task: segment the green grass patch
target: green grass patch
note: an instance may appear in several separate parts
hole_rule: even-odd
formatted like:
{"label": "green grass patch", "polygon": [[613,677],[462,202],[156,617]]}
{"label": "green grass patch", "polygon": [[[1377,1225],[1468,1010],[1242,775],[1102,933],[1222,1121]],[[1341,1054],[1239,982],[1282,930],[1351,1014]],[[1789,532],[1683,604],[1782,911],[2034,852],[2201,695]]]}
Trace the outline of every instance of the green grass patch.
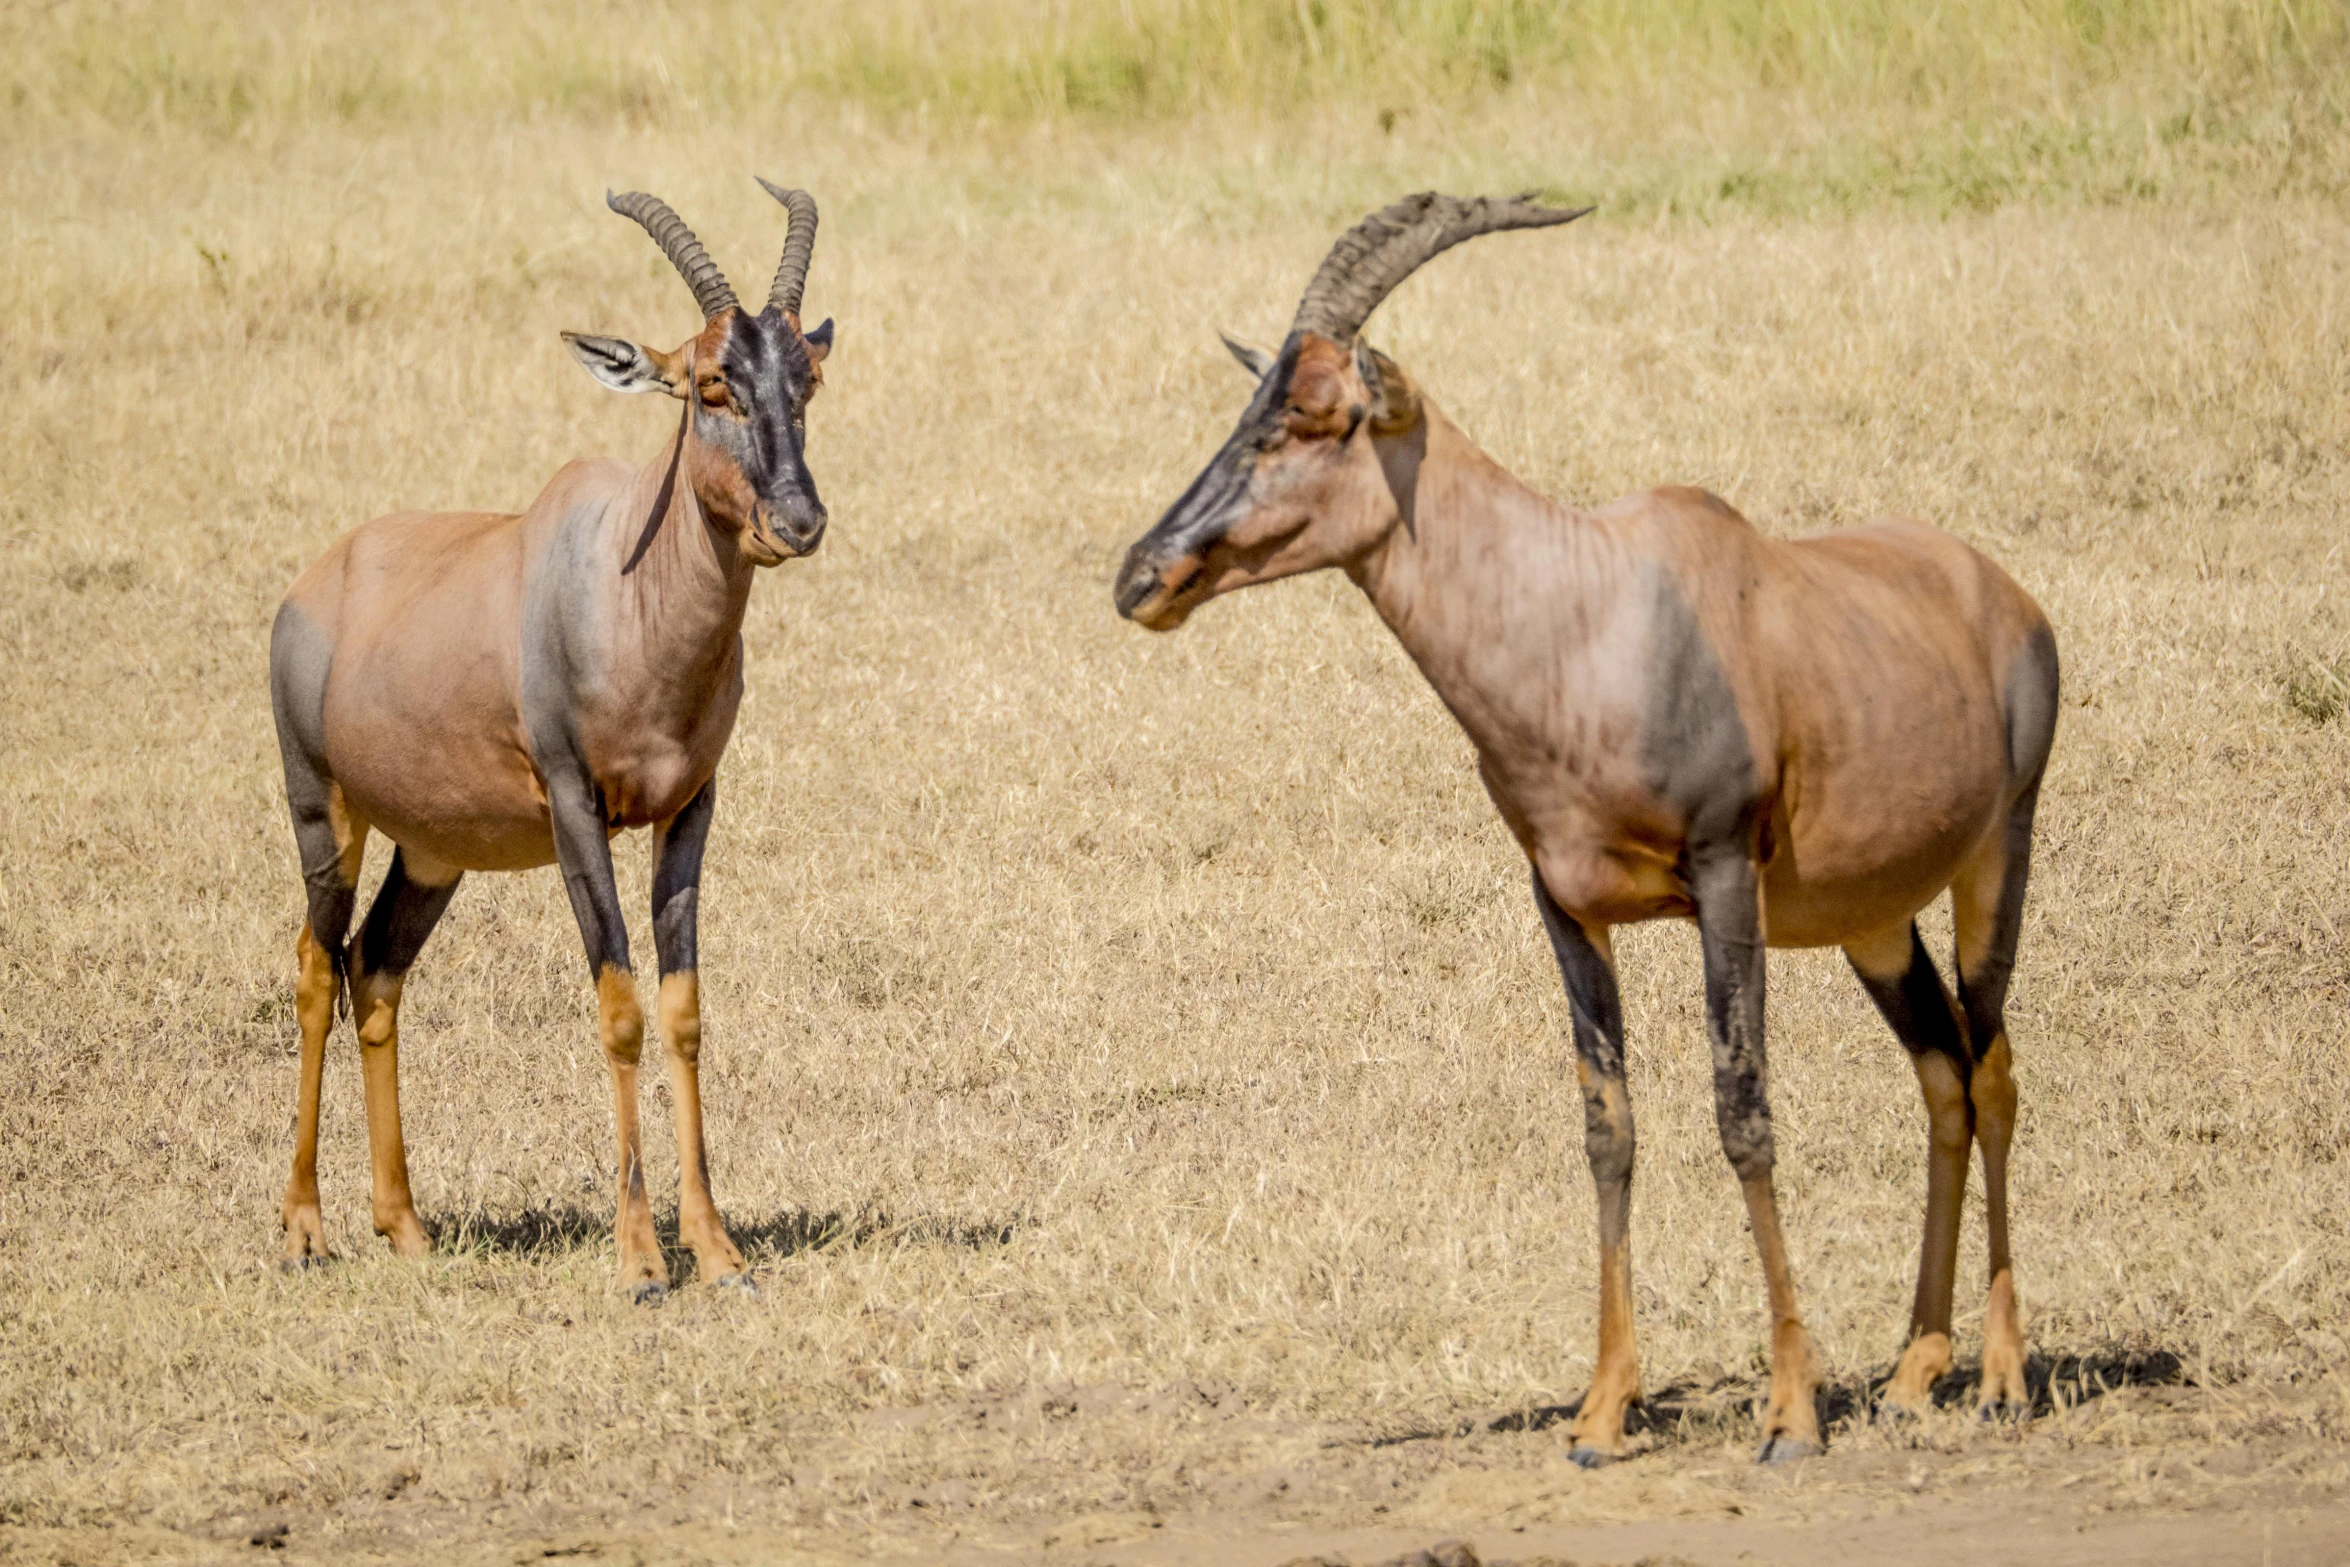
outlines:
{"label": "green grass patch", "polygon": [[556,118],[669,125],[718,119],[772,125],[797,115],[855,113],[885,126],[962,130],[1035,126],[1341,120],[1365,138],[1462,136],[1579,146],[1609,166],[1618,205],[1684,211],[1726,205],[1810,211],[1892,203],[1966,212],[2036,198],[2094,202],[2156,200],[2195,190],[2336,193],[2350,183],[2350,5],[2341,0],[1326,0],[806,0],[799,5],[554,0],[436,9],[262,0],[230,9],[189,0],[91,0],[0,15],[0,100],[17,123],[87,119],[227,135],[273,135],[323,120],[365,125]]}

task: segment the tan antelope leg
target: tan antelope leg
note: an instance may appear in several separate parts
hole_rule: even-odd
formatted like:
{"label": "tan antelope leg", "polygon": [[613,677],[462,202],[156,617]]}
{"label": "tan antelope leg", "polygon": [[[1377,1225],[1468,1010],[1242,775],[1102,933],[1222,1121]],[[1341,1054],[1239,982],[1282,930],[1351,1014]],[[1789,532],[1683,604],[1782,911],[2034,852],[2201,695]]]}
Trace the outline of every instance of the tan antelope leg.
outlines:
{"label": "tan antelope leg", "polygon": [[612,1075],[618,1145],[618,1191],[615,1234],[620,1280],[640,1300],[655,1300],[667,1289],[668,1269],[655,1230],[644,1180],[638,1085],[644,1019],[632,976],[626,969],[609,964],[598,972],[599,1034]]}
{"label": "tan antelope leg", "polygon": [[1820,1374],[1797,1303],[1796,1290],[1779,1219],[1771,1172],[1741,1178],[1741,1187],[1765,1277],[1772,1328],[1772,1366],[1757,1462],[1781,1462],[1811,1456],[1823,1450],[1816,1405]]}
{"label": "tan antelope leg", "polygon": [[1599,1251],[1598,1349],[1592,1377],[1570,1430],[1570,1457],[1583,1467],[1597,1467],[1623,1454],[1626,1413],[1641,1397],[1631,1293],[1630,1194],[1637,1138],[1624,1073],[1621,1005],[1608,929],[1582,925],[1558,907],[1536,872],[1534,884],[1537,903],[1569,996],[1585,1116],[1585,1148],[1595,1187]]}
{"label": "tan antelope leg", "polygon": [[709,1185],[698,1068],[701,1032],[697,972],[664,974],[660,986],[658,1008],[673,1095],[680,1178],[679,1205],[680,1239],[693,1251],[702,1277],[716,1282],[747,1281],[745,1263],[718,1214]]}
{"label": "tan antelope leg", "polygon": [[743,1258],[728,1234],[711,1195],[699,1079],[699,1059],[702,1034],[699,1005],[697,931],[698,883],[702,853],[714,810],[715,780],[706,784],[680,813],[656,829],[652,897],[655,934],[662,976],[658,994],[658,1018],[666,1049],[674,1103],[679,1169],[679,1238],[693,1251],[700,1275],[706,1280],[748,1289],[752,1284]]}
{"label": "tan antelope leg", "polygon": [[600,789],[584,771],[553,766],[546,778],[558,858],[597,989],[600,1039],[612,1077],[618,1155],[615,1244],[619,1283],[640,1303],[658,1303],[666,1294],[669,1274],[652,1219],[645,1183],[638,1089],[644,1018],[630,962],[626,927],[619,908],[610,855],[611,830]]}
{"label": "tan antelope leg", "polygon": [[296,1143],[290,1177],[280,1212],[286,1236],[284,1259],[290,1266],[325,1260],[331,1256],[324,1233],[317,1173],[317,1152],[324,1053],[342,987],[336,964],[304,921],[297,943],[299,970],[296,992],[296,1011],[301,1036],[297,1102]]}
{"label": "tan antelope leg", "polygon": [[1952,1365],[1951,1321],[1957,1242],[1974,1126],[1967,1041],[1956,1009],[1911,921],[1848,944],[1845,952],[1870,995],[1909,1054],[1921,1088],[1929,1121],[1928,1188],[1917,1282],[1907,1345],[1881,1398],[1893,1410],[1919,1414],[1929,1405],[1934,1385]]}
{"label": "tan antelope leg", "polygon": [[1704,960],[1718,1131],[1725,1155],[1739,1180],[1765,1279],[1772,1326],[1772,1366],[1757,1462],[1782,1462],[1822,1451],[1816,1404],[1819,1371],[1800,1312],[1775,1196],[1775,1146],[1768,1100],[1764,1039],[1766,959],[1758,878],[1745,846],[1724,844],[1691,849],[1691,877]]}
{"label": "tan antelope leg", "polygon": [[1983,1414],[2029,1414],[2031,1397],[2025,1374],[2026,1355],[2009,1244],[2007,1169],[2017,1105],[2004,1008],[2021,927],[2037,788],[2035,784],[2013,807],[2006,830],[1959,877],[1953,888],[1960,996],[1976,1058],[1972,1091],[1975,1113],[1974,1131],[1984,1162],[1989,1274],[1980,1405]]}
{"label": "tan antelope leg", "polygon": [[399,1256],[416,1257],[430,1253],[432,1240],[415,1211],[406,1161],[398,1092],[398,1014],[406,974],[454,893],[462,873],[417,858],[404,848],[397,851],[353,952],[351,964],[352,1012],[360,1043],[370,1150],[374,1229],[390,1240]]}
{"label": "tan antelope leg", "polygon": [[297,838],[306,862],[306,881],[311,882],[311,909],[297,940],[296,1010],[300,1036],[296,1139],[292,1168],[280,1215],[286,1236],[284,1262],[293,1268],[329,1259],[316,1170],[324,1055],[342,989],[341,956],[364,854],[367,826],[349,812],[338,787],[314,778],[313,805],[324,805],[297,819]]}

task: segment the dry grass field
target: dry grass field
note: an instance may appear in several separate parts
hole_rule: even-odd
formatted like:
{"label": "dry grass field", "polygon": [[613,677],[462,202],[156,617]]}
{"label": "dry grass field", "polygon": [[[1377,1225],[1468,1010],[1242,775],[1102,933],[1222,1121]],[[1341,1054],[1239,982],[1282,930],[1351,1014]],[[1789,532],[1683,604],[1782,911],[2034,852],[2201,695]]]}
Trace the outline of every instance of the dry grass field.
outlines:
{"label": "dry grass field", "polygon": [[[345,103],[275,34],[243,103],[115,88],[165,57],[207,82],[200,9],[14,15],[0,250],[0,1561],[298,1560],[1379,1559],[1456,1533],[1495,1558],[2337,1560],[2350,1551],[2350,347],[2350,200],[2339,9],[2253,4],[2139,8],[2217,29],[2210,60],[2152,27],[2151,63],[1954,128],[1925,97],[1769,72],[1677,111],[1668,60],[1611,100],[1577,96],[1592,59],[1478,91],[1389,75],[1285,109],[1078,105],[866,92],[827,54],[801,92],[547,101],[491,91]],[[1788,1473],[1744,1465],[1765,1334],[1759,1275],[1713,1126],[1694,934],[1666,925],[1621,935],[1636,1108],[1645,1452],[1596,1475],[1567,1467],[1557,1416],[1589,1372],[1594,1252],[1565,1005],[1511,844],[1451,723],[1351,586],[1322,577],[1241,595],[1154,639],[1111,613],[1114,561],[1220,440],[1245,393],[1213,330],[1274,338],[1329,238],[1368,207],[1427,184],[1604,198],[1586,224],[1464,248],[1405,287],[1369,334],[1512,470],[1561,498],[1700,482],[1777,534],[1908,512],[1948,526],[2005,562],[2057,624],[2067,685],[2012,1013],[2022,1093],[2016,1249],[2042,1411],[2022,1428],[1976,1426],[1960,1376],[1944,1414],[1889,1430],[1868,1416],[1905,1324],[1924,1181],[1924,1120],[1907,1063],[1835,953],[1776,954],[1770,1007],[1781,1182],[1804,1302],[1829,1373],[1830,1454]],[[689,1285],[645,1311],[611,1287],[610,1104],[577,937],[554,872],[469,879],[408,987],[405,1112],[432,1261],[396,1262],[369,1233],[355,1050],[346,1027],[330,1053],[322,1166],[334,1267],[281,1274],[276,1216],[291,1147],[298,886],[265,690],[266,628],[285,584],[337,532],[394,507],[521,506],[572,455],[653,455],[671,416],[578,374],[559,328],[682,340],[691,301],[605,187],[660,192],[753,284],[783,236],[752,171],[811,187],[825,214],[808,300],[841,324],[810,448],[835,523],[820,554],[761,580],[704,893],[705,1078],[718,1196],[760,1277],[756,1300]],[[393,80],[431,47],[558,74],[552,37],[617,38],[619,11],[552,8],[497,38],[375,24]],[[1984,1282],[1973,1206],[1959,1275],[1964,1373]],[[678,11],[653,12],[671,62],[725,56]],[[642,835],[615,846],[644,958]],[[665,1088],[646,1104],[656,1192],[670,1189]],[[2303,40],[2273,71],[2245,40]]]}

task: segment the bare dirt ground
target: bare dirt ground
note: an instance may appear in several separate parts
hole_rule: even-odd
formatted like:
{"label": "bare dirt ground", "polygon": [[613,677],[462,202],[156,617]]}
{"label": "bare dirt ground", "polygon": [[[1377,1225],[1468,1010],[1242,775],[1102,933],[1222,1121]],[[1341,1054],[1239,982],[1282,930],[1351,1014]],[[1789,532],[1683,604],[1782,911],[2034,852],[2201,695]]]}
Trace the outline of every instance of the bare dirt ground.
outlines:
{"label": "bare dirt ground", "polygon": [[[220,1514],[181,1526],[21,1527],[0,1536],[0,1561],[394,1561],[619,1563],[916,1560],[973,1565],[1015,1560],[1100,1564],[1236,1563],[1238,1567],[1471,1567],[1471,1563],[1918,1564],[1999,1558],[2052,1563],[2327,1563],[2350,1559],[2350,1507],[2340,1446],[2311,1443],[2281,1398],[2258,1434],[2210,1440],[2209,1397],[2153,1378],[2170,1368],[2112,1368],[2140,1378],[2020,1428],[1984,1430],[1953,1412],[1890,1435],[1846,1426],[1829,1455],[1794,1468],[1759,1468],[1718,1428],[1732,1410],[1719,1399],[1660,1397],[1652,1448],[1637,1460],[1592,1474],[1567,1462],[1550,1424],[1562,1410],[1514,1411],[1439,1431],[1372,1431],[1255,1418],[1226,1389],[1189,1385],[1142,1397],[1104,1386],[876,1412],[809,1454],[791,1476],[711,1475],[639,1502],[631,1525],[525,1500],[452,1514],[415,1497],[415,1467],[387,1463],[381,1483],[322,1514],[295,1505]],[[1130,1480],[1111,1505],[1061,1512],[1033,1504],[1063,1488],[1072,1469]],[[792,1525],[777,1520],[776,1492],[829,1491],[844,1504]]]}
{"label": "bare dirt ground", "polygon": [[[2342,1055],[2350,992],[2350,216],[2285,179],[2187,198],[2019,201],[1991,212],[1641,208],[1461,250],[1400,292],[1371,334],[1507,465],[1552,495],[1594,501],[1659,481],[1704,483],[1782,534],[1904,511],[1948,525],[2000,558],[2053,614],[2067,686],[2011,1020],[2023,1098],[2015,1237],[2040,1414],[2019,1430],[1969,1418],[1984,1240],[1970,1207],[1950,1407],[1918,1426],[1872,1421],[1909,1309],[1926,1137],[1910,1069],[1834,953],[1774,956],[1770,1028],[1782,1195],[1805,1308],[1829,1375],[1830,1453],[1786,1471],[1746,1464],[1764,1340],[1760,1279],[1713,1125],[1694,938],[1664,926],[1620,939],[1641,1145],[1635,1212],[1646,1450],[1598,1474],[1568,1467],[1558,1419],[1589,1375],[1594,1256],[1565,1008],[1510,844],[1446,715],[1343,580],[1293,582],[1217,604],[1173,639],[1136,634],[1108,606],[1114,560],[1221,438],[1244,390],[1213,330],[1273,337],[1335,229],[1404,188],[1516,189],[1603,165],[1614,146],[1572,119],[1101,130],[884,131],[847,112],[816,122],[257,123],[216,135],[80,120],[27,127],[0,177],[0,1561],[1388,1561],[1462,1537],[1489,1561],[2329,1561],[2350,1558],[2350,1106]],[[670,415],[596,389],[562,354],[559,328],[683,338],[691,303],[640,232],[600,208],[607,184],[671,198],[740,278],[763,276],[783,229],[751,171],[814,188],[826,214],[808,299],[841,325],[810,447],[835,523],[820,555],[760,581],[747,627],[749,700],[725,769],[703,905],[706,1091],[718,1197],[761,1280],[755,1300],[686,1283],[654,1312],[612,1290],[610,1104],[575,933],[553,873],[468,879],[408,988],[403,1057],[411,1166],[440,1254],[402,1264],[369,1235],[354,1047],[330,1057],[322,1168],[335,1266],[276,1271],[293,1089],[296,878],[265,694],[265,634],[283,586],[337,531],[393,506],[520,505],[569,456],[656,451]],[[670,1190],[664,1093],[646,1106],[655,1192]],[[644,907],[643,846],[617,844],[629,909]]]}

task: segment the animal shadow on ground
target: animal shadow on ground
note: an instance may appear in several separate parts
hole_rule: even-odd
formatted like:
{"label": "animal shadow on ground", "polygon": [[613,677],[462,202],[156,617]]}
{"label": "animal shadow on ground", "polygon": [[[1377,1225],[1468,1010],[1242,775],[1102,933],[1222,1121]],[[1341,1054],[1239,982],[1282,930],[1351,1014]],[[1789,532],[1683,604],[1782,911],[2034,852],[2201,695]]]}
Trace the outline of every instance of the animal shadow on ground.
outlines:
{"label": "animal shadow on ground", "polygon": [[[2107,1345],[2086,1350],[2030,1355],[2025,1372],[2033,1417],[2080,1406],[2124,1388],[2199,1385],[2186,1360],[2168,1349]],[[1652,1435],[1660,1448],[1718,1439],[1752,1420],[1767,1390],[1759,1380],[1732,1378],[1705,1384],[1681,1380],[1651,1392],[1628,1412],[1625,1427],[1628,1436]],[[1457,1439],[1485,1432],[1538,1432],[1569,1422],[1580,1412],[1580,1401],[1531,1406],[1441,1427],[1385,1434],[1364,1444],[1376,1448],[1427,1440]],[[1823,1383],[1818,1396],[1823,1429],[1830,1431],[1870,1419],[1891,1373],[1889,1366],[1882,1375]],[[1980,1368],[1961,1368],[1936,1381],[1932,1395],[1937,1408],[1965,1407],[1976,1396]]]}
{"label": "animal shadow on ground", "polygon": [[[900,1217],[878,1210],[821,1211],[798,1208],[755,1219],[728,1216],[728,1229],[753,1270],[805,1251],[885,1245],[978,1248],[1007,1245],[1030,1222],[1024,1214],[1004,1219],[972,1220],[923,1215]],[[548,1205],[499,1214],[472,1212],[429,1220],[443,1252],[538,1259],[610,1244],[614,1220],[608,1206]],[[680,1244],[677,1214],[673,1209],[655,1212],[656,1232],[676,1282],[684,1283],[692,1275],[694,1256]]]}

